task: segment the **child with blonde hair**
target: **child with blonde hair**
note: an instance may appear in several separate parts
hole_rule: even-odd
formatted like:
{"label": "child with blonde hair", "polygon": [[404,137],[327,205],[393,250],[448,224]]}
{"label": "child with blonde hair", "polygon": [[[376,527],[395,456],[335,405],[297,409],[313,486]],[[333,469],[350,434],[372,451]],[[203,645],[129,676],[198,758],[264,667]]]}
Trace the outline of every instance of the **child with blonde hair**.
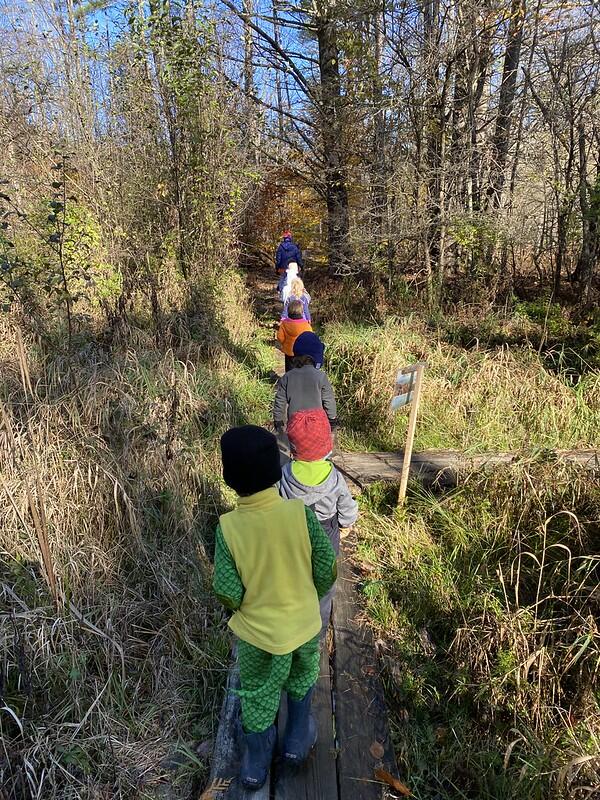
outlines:
{"label": "child with blonde hair", "polygon": [[281,301],[285,304],[289,300],[292,283],[298,276],[299,272],[299,265],[295,262],[290,262],[282,278],[280,297]]}
{"label": "child with blonde hair", "polygon": [[309,304],[311,300],[311,296],[306,290],[302,279],[295,276],[291,282],[289,294],[284,303],[281,319],[284,319],[287,315],[289,303],[294,300],[298,300],[302,303],[303,309],[303,317],[306,321],[311,322],[311,316],[309,308]]}

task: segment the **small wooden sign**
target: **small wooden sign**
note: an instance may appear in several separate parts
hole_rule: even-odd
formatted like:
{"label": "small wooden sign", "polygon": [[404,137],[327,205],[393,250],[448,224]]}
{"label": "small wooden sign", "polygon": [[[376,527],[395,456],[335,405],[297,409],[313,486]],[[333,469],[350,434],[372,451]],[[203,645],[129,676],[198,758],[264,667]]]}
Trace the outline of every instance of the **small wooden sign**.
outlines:
{"label": "small wooden sign", "polygon": [[408,367],[401,369],[397,374],[395,386],[395,392],[391,402],[391,410],[395,411],[411,402],[413,400],[417,369],[421,362],[418,364],[412,365]]}
{"label": "small wooden sign", "polygon": [[391,402],[391,410],[395,411],[404,406],[411,404],[410,414],[403,460],[398,499],[398,505],[402,504],[405,498],[413,447],[417,416],[421,392],[423,373],[426,365],[423,361],[402,369],[398,372],[395,385],[395,393]]}

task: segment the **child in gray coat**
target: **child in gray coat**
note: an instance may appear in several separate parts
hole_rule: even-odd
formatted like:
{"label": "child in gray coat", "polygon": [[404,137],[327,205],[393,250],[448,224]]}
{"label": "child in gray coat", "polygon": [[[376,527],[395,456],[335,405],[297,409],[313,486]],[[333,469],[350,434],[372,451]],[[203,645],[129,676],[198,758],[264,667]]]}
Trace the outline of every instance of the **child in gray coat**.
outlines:
{"label": "child in gray coat", "polygon": [[[332,436],[329,421],[324,409],[318,408],[296,412],[291,416],[287,429],[293,460],[283,467],[280,483],[281,497],[301,499],[307,507],[311,508],[327,534],[337,556],[340,545],[340,529],[352,526],[357,521],[358,507],[343,477],[328,459],[332,449]],[[322,633],[326,631],[330,618],[334,588],[320,602]]]}
{"label": "child in gray coat", "polygon": [[309,331],[299,334],[293,345],[292,369],[286,372],[278,381],[273,410],[274,427],[278,433],[283,432],[286,422],[298,411],[320,408],[324,410],[332,427],[337,426],[337,412],[335,398],[332,387],[326,375],[320,369],[323,362],[324,348],[323,344],[317,335]]}

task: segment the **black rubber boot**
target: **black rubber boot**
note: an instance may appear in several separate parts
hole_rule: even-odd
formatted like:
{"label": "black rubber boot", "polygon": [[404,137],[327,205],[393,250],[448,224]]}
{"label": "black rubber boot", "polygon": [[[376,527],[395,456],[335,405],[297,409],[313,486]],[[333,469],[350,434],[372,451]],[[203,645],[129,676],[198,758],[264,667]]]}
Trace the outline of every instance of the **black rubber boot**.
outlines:
{"label": "black rubber boot", "polygon": [[287,703],[288,715],[283,744],[282,753],[283,759],[290,764],[299,765],[303,763],[316,743],[317,737],[316,724],[311,712],[311,703],[314,687],[312,687],[301,701],[296,701],[289,697]]}
{"label": "black rubber boot", "polygon": [[240,770],[240,779],[243,786],[250,790],[258,790],[263,786],[267,778],[270,768],[276,741],[276,728],[274,724],[262,732],[242,733],[243,746],[244,750]]}

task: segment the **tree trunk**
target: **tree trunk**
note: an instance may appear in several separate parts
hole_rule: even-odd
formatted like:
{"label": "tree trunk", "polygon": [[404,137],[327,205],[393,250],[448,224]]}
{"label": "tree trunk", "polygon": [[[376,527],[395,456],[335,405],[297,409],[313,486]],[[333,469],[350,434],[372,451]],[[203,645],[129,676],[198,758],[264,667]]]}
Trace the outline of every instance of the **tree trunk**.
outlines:
{"label": "tree trunk", "polygon": [[555,264],[553,280],[553,294],[555,301],[560,297],[561,287],[561,277],[566,254],[567,236],[570,213],[570,207],[565,201],[559,205],[557,216],[557,244]]}
{"label": "tree trunk", "polygon": [[[280,69],[275,69],[275,79],[277,106],[279,140],[283,142],[284,134],[284,127],[283,104]],[[278,0],[272,0],[273,34],[274,40],[279,47],[280,44],[280,30],[278,14]]]}
{"label": "tree trunk", "polygon": [[[244,93],[248,99],[252,97],[254,93],[254,76],[253,53],[253,31],[249,25],[245,22],[244,27]],[[243,0],[243,8],[244,14],[251,18],[254,12],[253,4],[253,0]]]}
{"label": "tree trunk", "polygon": [[371,86],[373,110],[372,165],[373,197],[373,212],[374,226],[378,236],[378,243],[383,237],[383,227],[385,212],[387,204],[386,189],[385,140],[385,112],[383,106],[383,90],[380,72],[380,65],[383,46],[383,32],[381,12],[373,14],[373,58]]}
{"label": "tree trunk", "polygon": [[437,44],[440,21],[440,0],[424,0],[422,9],[424,26],[426,82],[425,115],[425,152],[426,220],[426,252],[429,265],[428,284],[428,300],[430,305],[437,305],[440,301],[444,275],[444,261],[445,235],[443,213],[444,178],[443,174],[445,127],[445,98],[440,90],[440,69],[438,43]]}
{"label": "tree trunk", "polygon": [[488,208],[497,209],[501,206],[504,186],[507,161],[510,144],[513,113],[526,9],[525,0],[512,0],[506,46],[496,125],[492,142],[492,163],[489,186],[487,192],[487,200]]}
{"label": "tree trunk", "polygon": [[[244,112],[247,144],[250,152],[250,156],[254,163],[258,162],[256,106],[254,102],[255,87],[254,72],[254,33],[249,23],[244,21],[244,52],[243,75],[243,87],[245,98],[245,107]],[[243,11],[246,19],[251,20],[254,13],[254,0],[243,0]]]}
{"label": "tree trunk", "polygon": [[594,271],[600,257],[600,162],[598,166],[595,185],[590,188],[587,179],[587,159],[585,129],[582,121],[580,121],[578,127],[579,163],[579,198],[582,223],[582,242],[574,277],[579,286],[579,298],[584,304],[588,302]]}
{"label": "tree trunk", "polygon": [[325,167],[325,187],[328,221],[329,268],[332,273],[338,275],[351,273],[353,269],[353,253],[350,238],[350,222],[348,198],[343,150],[341,115],[341,93],[339,63],[339,55],[335,22],[331,17],[319,15],[314,18],[317,29],[321,91],[320,117]]}

